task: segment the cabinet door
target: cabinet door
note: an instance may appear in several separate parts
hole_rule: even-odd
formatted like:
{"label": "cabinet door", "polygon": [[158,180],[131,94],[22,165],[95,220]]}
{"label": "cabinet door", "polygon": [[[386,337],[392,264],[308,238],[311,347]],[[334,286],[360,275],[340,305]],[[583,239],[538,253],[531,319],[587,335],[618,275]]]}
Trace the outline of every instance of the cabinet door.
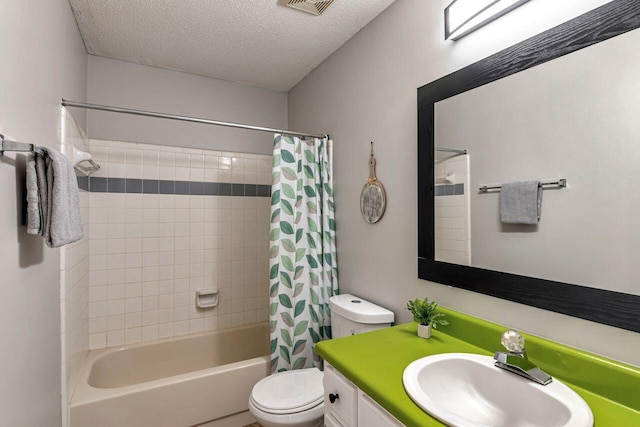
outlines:
{"label": "cabinet door", "polygon": [[403,427],[403,424],[399,421],[362,391],[358,390],[358,427]]}
{"label": "cabinet door", "polygon": [[326,413],[324,417],[324,427],[343,427],[337,419],[330,413]]}
{"label": "cabinet door", "polygon": [[346,427],[357,427],[357,387],[337,371],[330,364],[325,364],[324,377],[324,391],[325,414],[331,414]]}

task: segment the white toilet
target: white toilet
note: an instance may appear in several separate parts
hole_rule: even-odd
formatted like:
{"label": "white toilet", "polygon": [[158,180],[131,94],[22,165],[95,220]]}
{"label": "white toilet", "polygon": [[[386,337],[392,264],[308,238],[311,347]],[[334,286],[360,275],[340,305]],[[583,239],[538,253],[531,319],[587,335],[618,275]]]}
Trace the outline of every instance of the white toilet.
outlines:
{"label": "white toilet", "polygon": [[[263,427],[322,427],[323,421],[324,407],[323,372],[315,368],[304,369],[277,373],[263,379],[254,386],[249,401],[249,410]],[[349,294],[333,296],[330,300],[332,335],[336,338],[379,329],[387,327],[394,321],[394,314],[390,311],[371,303]]]}

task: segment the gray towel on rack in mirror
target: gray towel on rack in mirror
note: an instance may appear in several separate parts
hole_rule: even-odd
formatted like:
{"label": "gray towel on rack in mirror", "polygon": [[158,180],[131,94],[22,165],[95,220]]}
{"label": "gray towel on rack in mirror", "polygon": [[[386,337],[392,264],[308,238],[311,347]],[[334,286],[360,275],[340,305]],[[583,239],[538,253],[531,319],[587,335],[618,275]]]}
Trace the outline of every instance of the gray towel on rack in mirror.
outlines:
{"label": "gray towel on rack in mirror", "polygon": [[541,212],[542,188],[539,181],[527,181],[525,182],[519,182],[502,184],[500,192],[500,218],[502,223],[515,224],[538,224]]}
{"label": "gray towel on rack in mirror", "polygon": [[[73,166],[67,157],[56,150],[44,147],[39,147],[35,154],[35,172],[39,198],[38,202],[40,218],[40,230],[38,234],[42,235],[48,247],[59,247],[79,240],[84,236],[79,200],[79,192],[77,184],[77,180]],[[31,224],[36,224],[37,220],[36,210],[27,209],[27,228],[36,231],[37,227],[31,228]],[[27,171],[27,180],[28,198],[30,182],[33,178],[29,176],[29,165]]]}

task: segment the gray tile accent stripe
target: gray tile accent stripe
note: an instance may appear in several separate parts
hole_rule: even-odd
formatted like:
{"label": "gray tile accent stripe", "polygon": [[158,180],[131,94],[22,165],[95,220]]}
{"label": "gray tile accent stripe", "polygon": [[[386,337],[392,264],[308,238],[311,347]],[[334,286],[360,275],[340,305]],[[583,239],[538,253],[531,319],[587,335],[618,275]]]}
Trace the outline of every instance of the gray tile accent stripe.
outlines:
{"label": "gray tile accent stripe", "polygon": [[219,195],[223,195],[228,196],[232,195],[232,187],[230,183],[220,183],[218,184],[219,190]]}
{"label": "gray tile accent stripe", "polygon": [[89,181],[89,191],[92,192],[107,192],[107,178],[100,178],[96,177],[92,178],[90,176]]}
{"label": "gray tile accent stripe", "polygon": [[159,181],[159,194],[175,194],[175,181],[166,181],[163,180]]}
{"label": "gray tile accent stripe", "polygon": [[200,195],[217,196],[215,195],[232,196],[271,197],[271,185],[265,185],[228,183],[185,181],[151,180],[95,177],[77,176],[79,188],[90,192],[129,193],[160,194]]}
{"label": "gray tile accent stripe", "polygon": [[245,191],[245,196],[256,196],[257,194],[257,185],[251,184],[245,184],[244,193]]}
{"label": "gray tile accent stripe", "polygon": [[464,183],[452,185],[435,185],[435,196],[441,196],[460,195],[464,195]]}
{"label": "gray tile accent stripe", "polygon": [[140,179],[126,179],[126,193],[142,193],[142,180]]}
{"label": "gray tile accent stripe", "polygon": [[243,184],[232,184],[232,195],[235,196],[244,196],[245,194],[245,185]]}
{"label": "gray tile accent stripe", "polygon": [[125,179],[121,178],[108,178],[107,181],[107,191],[110,192],[121,193],[125,192]]}
{"label": "gray tile accent stripe", "polygon": [[146,194],[158,194],[159,192],[159,180],[146,180],[146,179],[142,181],[142,192]]}
{"label": "gray tile accent stripe", "polygon": [[189,183],[188,181],[175,181],[175,194],[187,195],[190,194]]}
{"label": "gray tile accent stripe", "polygon": [[77,175],[78,188],[85,191],[89,191],[89,177],[87,176],[81,176]]}
{"label": "gray tile accent stripe", "polygon": [[204,195],[205,193],[205,183],[203,182],[190,182],[190,194],[193,195]]}
{"label": "gray tile accent stripe", "polygon": [[206,184],[205,182],[205,195],[218,195],[219,193],[219,184],[217,183],[211,183],[207,182]]}
{"label": "gray tile accent stripe", "polygon": [[271,197],[271,186],[267,185],[257,185],[256,194],[256,196],[261,197]]}

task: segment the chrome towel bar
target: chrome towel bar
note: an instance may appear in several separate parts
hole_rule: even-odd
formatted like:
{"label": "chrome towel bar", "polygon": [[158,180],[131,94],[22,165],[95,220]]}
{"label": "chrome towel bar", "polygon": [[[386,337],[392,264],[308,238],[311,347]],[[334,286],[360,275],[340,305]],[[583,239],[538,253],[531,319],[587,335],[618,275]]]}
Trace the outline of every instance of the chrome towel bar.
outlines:
{"label": "chrome towel bar", "polygon": [[[560,188],[565,188],[567,185],[567,180],[563,178],[555,180],[547,181],[541,181],[539,185],[541,188],[545,188],[549,186],[556,186]],[[501,185],[483,185],[479,187],[479,192],[484,193],[496,190],[500,190],[502,187]]]}
{"label": "chrome towel bar", "polygon": [[[28,152],[35,153],[33,152],[43,153],[33,144],[6,140],[4,135],[0,134],[0,157],[3,157],[5,151],[20,152]],[[82,152],[74,147],[73,166],[77,168],[82,163],[87,161],[90,165],[89,169],[85,167],[79,168],[85,175],[89,175],[94,172],[101,169],[100,165],[94,161],[89,153]]]}
{"label": "chrome towel bar", "polygon": [[0,134],[0,157],[4,155],[4,151],[25,152],[35,152],[36,148],[35,149],[35,144],[12,141],[6,140],[2,134]]}

